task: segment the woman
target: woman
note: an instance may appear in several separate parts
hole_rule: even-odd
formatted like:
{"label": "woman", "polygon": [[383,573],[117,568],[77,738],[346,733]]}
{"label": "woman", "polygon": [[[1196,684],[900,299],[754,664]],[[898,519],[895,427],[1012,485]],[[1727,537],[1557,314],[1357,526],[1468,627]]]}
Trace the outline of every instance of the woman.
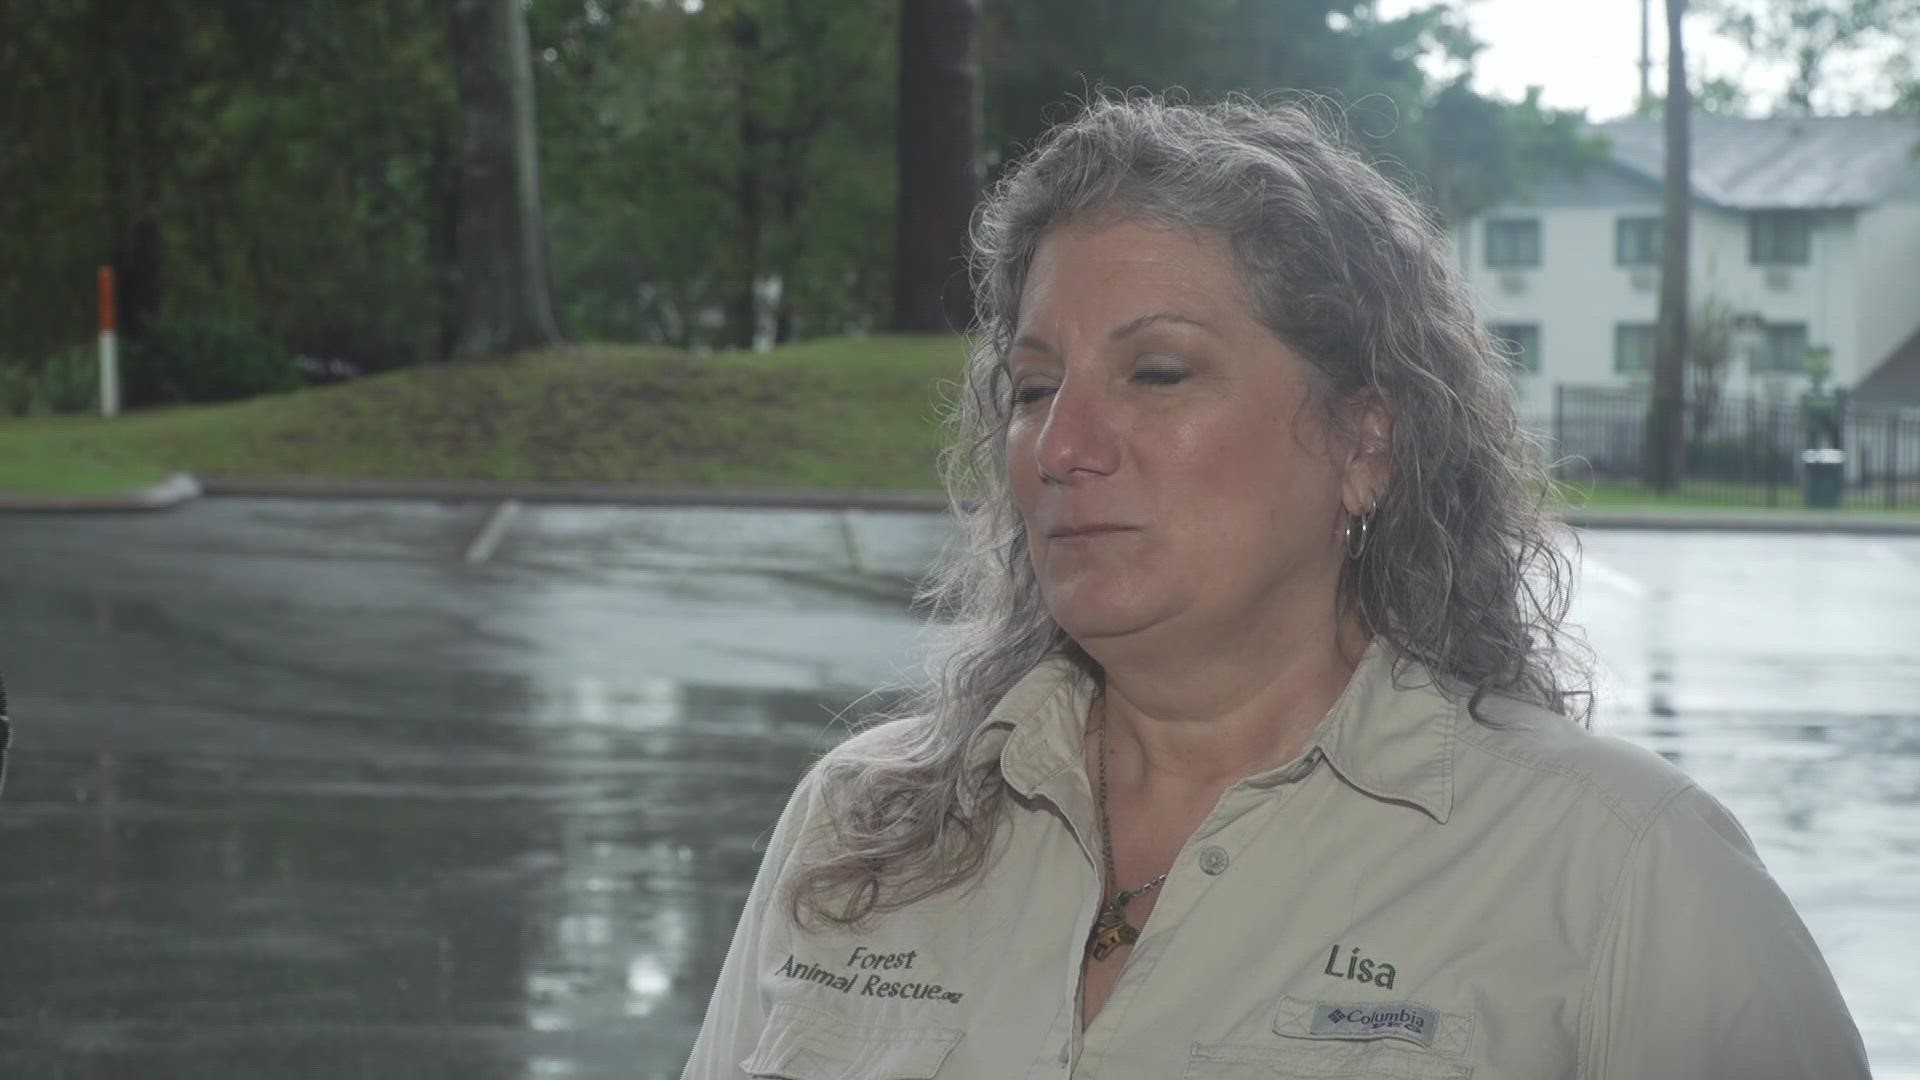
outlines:
{"label": "woman", "polygon": [[838,747],[804,780],[774,834],[687,1070],[687,1077],[1799,1077],[1866,1076],[1862,1044],[1812,940],[1728,813],[1657,756],[1586,732],[1575,716],[1581,688],[1559,641],[1568,569],[1538,510],[1546,483],[1515,420],[1504,372],[1451,266],[1447,244],[1411,201],[1297,109],[1106,99],[1054,132],[998,186],[975,230],[980,325],[948,471],[960,533],[936,577],[937,612],[949,629],[931,688],[913,710]]}

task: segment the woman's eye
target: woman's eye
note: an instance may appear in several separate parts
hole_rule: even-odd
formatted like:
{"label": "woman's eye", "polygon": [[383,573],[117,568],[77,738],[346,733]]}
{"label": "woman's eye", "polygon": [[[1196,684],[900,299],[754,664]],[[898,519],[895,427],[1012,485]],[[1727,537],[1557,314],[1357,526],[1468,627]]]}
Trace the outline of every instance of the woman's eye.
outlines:
{"label": "woman's eye", "polygon": [[1185,380],[1189,376],[1185,370],[1170,368],[1147,368],[1136,371],[1133,377],[1136,382],[1159,386],[1175,385]]}
{"label": "woman's eye", "polygon": [[1016,406],[1023,406],[1037,402],[1053,392],[1053,387],[1043,384],[1027,384],[1015,388],[1013,395],[1013,401]]}

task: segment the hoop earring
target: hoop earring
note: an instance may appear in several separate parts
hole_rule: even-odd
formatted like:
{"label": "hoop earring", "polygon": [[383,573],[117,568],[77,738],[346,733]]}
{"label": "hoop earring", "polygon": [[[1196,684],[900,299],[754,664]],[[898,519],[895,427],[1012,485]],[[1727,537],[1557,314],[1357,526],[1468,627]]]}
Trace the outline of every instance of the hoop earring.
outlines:
{"label": "hoop earring", "polygon": [[1378,508],[1377,498],[1371,497],[1368,510],[1363,514],[1350,515],[1347,520],[1343,537],[1346,553],[1349,559],[1356,561],[1361,558],[1367,546],[1370,535],[1370,524]]}

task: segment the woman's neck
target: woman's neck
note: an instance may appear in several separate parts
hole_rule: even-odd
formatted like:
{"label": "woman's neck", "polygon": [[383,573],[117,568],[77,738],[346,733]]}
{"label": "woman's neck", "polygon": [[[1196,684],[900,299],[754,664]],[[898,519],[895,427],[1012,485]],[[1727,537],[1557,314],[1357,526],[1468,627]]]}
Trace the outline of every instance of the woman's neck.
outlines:
{"label": "woman's neck", "polygon": [[1307,739],[1346,687],[1371,638],[1356,618],[1347,619],[1336,632],[1270,650],[1160,657],[1119,667],[1104,664],[1103,707],[1114,781],[1170,791],[1225,788],[1238,780],[1286,764],[1304,751]]}

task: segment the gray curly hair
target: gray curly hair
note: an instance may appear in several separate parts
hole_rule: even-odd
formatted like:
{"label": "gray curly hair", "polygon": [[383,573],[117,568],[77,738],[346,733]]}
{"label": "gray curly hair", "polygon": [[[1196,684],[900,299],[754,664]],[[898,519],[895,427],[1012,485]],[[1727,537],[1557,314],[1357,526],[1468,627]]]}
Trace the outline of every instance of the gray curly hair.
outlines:
{"label": "gray curly hair", "polygon": [[1542,508],[1552,484],[1515,412],[1504,359],[1481,325],[1451,259],[1450,242],[1418,204],[1339,140],[1326,109],[1303,99],[1262,104],[1241,97],[1204,107],[1145,95],[1103,95],[1049,133],[1000,181],[977,215],[973,234],[977,321],[963,387],[948,418],[953,438],[941,464],[957,529],[921,592],[941,635],[928,660],[930,682],[855,750],[829,755],[818,778],[837,842],[801,865],[789,893],[795,919],[851,925],[965,883],[980,872],[1005,798],[996,764],[969,772],[964,753],[969,737],[1016,682],[1050,654],[1064,654],[1097,681],[1099,668],[1053,621],[1043,601],[1008,482],[1006,438],[1012,403],[1005,365],[1027,272],[1042,238],[1065,225],[1121,219],[1217,234],[1230,240],[1255,316],[1309,363],[1316,405],[1336,430],[1345,424],[1339,405],[1360,394],[1379,395],[1391,410],[1390,486],[1381,499],[1364,557],[1346,564],[1339,599],[1408,661],[1417,661],[1465,698],[1476,719],[1486,694],[1515,697],[1585,721],[1588,668],[1563,633],[1572,569]]}

